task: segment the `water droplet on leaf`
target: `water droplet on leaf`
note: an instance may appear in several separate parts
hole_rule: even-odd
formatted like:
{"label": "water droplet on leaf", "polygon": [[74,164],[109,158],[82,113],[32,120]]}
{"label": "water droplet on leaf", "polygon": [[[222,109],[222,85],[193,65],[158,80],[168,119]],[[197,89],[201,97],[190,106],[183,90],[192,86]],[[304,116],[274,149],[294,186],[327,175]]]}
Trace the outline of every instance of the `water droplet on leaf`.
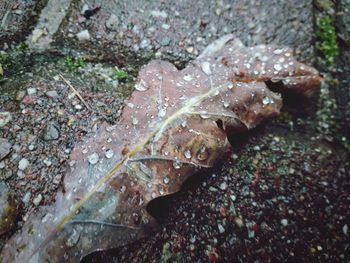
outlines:
{"label": "water droplet on leaf", "polygon": [[191,75],[187,74],[183,77],[184,80],[188,82],[192,80],[193,79]]}
{"label": "water droplet on leaf", "polygon": [[88,160],[90,164],[94,165],[98,162],[99,158],[98,154],[96,153],[92,153],[94,154],[89,155]]}
{"label": "water droplet on leaf", "polygon": [[135,89],[142,92],[145,91],[149,89],[149,85],[143,80],[141,78],[140,82],[135,85]]}
{"label": "water droplet on leaf", "polygon": [[66,244],[68,247],[72,247],[76,245],[78,242],[80,238],[80,232],[79,232],[75,229],[74,228],[72,233],[68,238],[66,242]]}
{"label": "water droplet on leaf", "polygon": [[107,149],[105,152],[105,157],[109,159],[113,157],[114,153],[112,149]]}
{"label": "water droplet on leaf", "polygon": [[165,176],[163,180],[164,184],[168,184],[170,181],[169,177]]}
{"label": "water droplet on leaf", "polygon": [[210,117],[206,111],[203,111],[200,115],[200,116],[202,119],[206,119],[210,118]]}
{"label": "water droplet on leaf", "polygon": [[180,160],[176,159],[173,163],[173,167],[176,169],[180,169],[182,166],[182,162]]}
{"label": "water droplet on leaf", "polygon": [[263,99],[263,101],[262,101],[264,105],[266,105],[274,102],[268,97],[266,95]]}
{"label": "water droplet on leaf", "polygon": [[210,75],[212,74],[211,67],[209,62],[204,62],[201,64],[201,68],[204,73],[209,76]]}
{"label": "water droplet on leaf", "polygon": [[124,186],[123,184],[120,188],[120,192],[123,193],[125,192],[126,188],[125,184]]}
{"label": "water droplet on leaf", "polygon": [[276,64],[275,63],[274,68],[276,71],[280,71],[282,68],[281,64]]}
{"label": "water droplet on leaf", "polygon": [[209,153],[206,147],[204,146],[202,146],[197,156],[197,159],[200,161],[204,161],[208,159],[209,155]]}
{"label": "water droplet on leaf", "polygon": [[188,149],[187,148],[184,152],[184,156],[188,159],[191,159],[192,155],[191,151]]}

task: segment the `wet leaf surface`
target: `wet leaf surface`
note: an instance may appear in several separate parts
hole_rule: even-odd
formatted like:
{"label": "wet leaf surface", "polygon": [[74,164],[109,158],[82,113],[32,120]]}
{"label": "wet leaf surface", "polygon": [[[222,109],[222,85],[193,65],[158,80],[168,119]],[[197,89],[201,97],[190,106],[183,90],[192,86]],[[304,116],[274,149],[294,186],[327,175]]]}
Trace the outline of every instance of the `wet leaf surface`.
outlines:
{"label": "wet leaf surface", "polygon": [[180,72],[174,65],[164,61],[153,61],[141,69],[134,92],[124,107],[120,120],[117,125],[100,124],[96,131],[84,139],[75,148],[71,154],[68,171],[64,179],[63,190],[57,194],[55,205],[43,208],[28,219],[21,232],[12,237],[1,254],[5,261],[28,262],[46,262],[79,261],[82,257],[91,252],[124,245],[149,234],[157,223],[146,211],[147,204],[153,199],[176,192],[187,178],[199,171],[204,171],[212,167],[232,150],[226,135],[249,130],[266,120],[278,114],[282,104],[281,97],[267,88],[265,82],[281,82],[283,89],[296,93],[304,93],[319,86],[321,78],[316,70],[298,62],[293,58],[291,50],[285,47],[260,45],[255,47],[244,47],[240,41],[229,35],[219,39],[205,49],[201,55]]}

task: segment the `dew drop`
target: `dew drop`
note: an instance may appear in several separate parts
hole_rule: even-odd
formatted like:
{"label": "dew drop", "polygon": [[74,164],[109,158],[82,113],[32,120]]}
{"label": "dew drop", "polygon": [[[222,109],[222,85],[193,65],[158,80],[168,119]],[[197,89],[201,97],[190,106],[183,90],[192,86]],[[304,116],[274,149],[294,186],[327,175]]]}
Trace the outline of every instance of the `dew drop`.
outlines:
{"label": "dew drop", "polygon": [[209,76],[210,75],[212,74],[211,67],[210,68],[210,63],[208,62],[204,62],[201,64],[201,68],[204,73]]}
{"label": "dew drop", "polygon": [[273,53],[279,55],[277,54],[281,54],[283,51],[283,49],[276,49],[276,51],[275,49]]}
{"label": "dew drop", "polygon": [[132,117],[132,123],[133,125],[137,125],[138,123],[138,119],[134,117]]}
{"label": "dew drop", "polygon": [[180,169],[182,166],[182,162],[180,160],[176,159],[173,163],[173,167],[176,169]]}
{"label": "dew drop", "polygon": [[188,159],[191,159],[192,155],[191,151],[188,149],[187,148],[184,152],[184,156]]}
{"label": "dew drop", "polygon": [[164,184],[168,184],[170,181],[169,177],[165,176],[163,180]]}
{"label": "dew drop", "polygon": [[120,188],[120,192],[123,193],[126,191],[126,186],[124,185],[123,184]]}
{"label": "dew drop", "polygon": [[225,101],[223,103],[224,108],[228,108],[230,106],[229,102]]}
{"label": "dew drop", "polygon": [[203,111],[200,115],[200,116],[202,119],[206,119],[210,118],[210,117],[207,112],[208,111]]}
{"label": "dew drop", "polygon": [[88,162],[93,165],[94,165],[98,162],[99,158],[98,154],[96,153],[92,153],[92,154],[88,156]]}
{"label": "dew drop", "polygon": [[274,67],[274,68],[276,71],[280,71],[282,68],[283,67],[279,64],[275,64]]}
{"label": "dew drop", "polygon": [[153,191],[151,195],[153,199],[157,197],[157,194],[154,192]]}
{"label": "dew drop", "polygon": [[73,231],[71,235],[70,235],[66,241],[66,245],[69,247],[71,247],[75,246],[78,242],[80,238],[80,232],[79,232],[75,229],[73,229]]}
{"label": "dew drop", "polygon": [[200,161],[204,161],[208,159],[209,155],[207,148],[204,146],[202,146],[197,156],[197,159]]}
{"label": "dew drop", "polygon": [[229,83],[227,87],[230,91],[233,87],[233,84],[231,83]]}
{"label": "dew drop", "polygon": [[188,82],[192,80],[193,78],[190,74],[186,74],[183,78],[184,80]]}
{"label": "dew drop", "polygon": [[269,104],[273,102],[269,97],[265,96],[262,101],[263,104],[265,105]]}
{"label": "dew drop", "polygon": [[143,80],[141,78],[140,82],[135,85],[135,89],[142,92],[145,91],[149,89],[149,85]]}
{"label": "dew drop", "polygon": [[164,117],[166,114],[166,110],[163,108],[161,108],[158,113],[158,117]]}
{"label": "dew drop", "polygon": [[164,193],[164,188],[162,187],[160,187],[159,190],[160,195],[164,195],[165,191]]}
{"label": "dew drop", "polygon": [[105,152],[105,157],[109,159],[113,157],[114,153],[112,149],[107,149]]}

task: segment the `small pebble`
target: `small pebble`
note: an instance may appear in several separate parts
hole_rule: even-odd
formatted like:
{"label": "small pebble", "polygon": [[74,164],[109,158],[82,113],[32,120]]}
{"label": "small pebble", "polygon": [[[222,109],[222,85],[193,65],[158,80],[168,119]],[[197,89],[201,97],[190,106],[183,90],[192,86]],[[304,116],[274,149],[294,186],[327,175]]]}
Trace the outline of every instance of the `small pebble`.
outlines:
{"label": "small pebble", "polygon": [[235,224],[240,228],[242,228],[244,225],[242,218],[238,217],[237,216],[234,220]]}
{"label": "small pebble", "polygon": [[0,160],[4,159],[10,152],[12,147],[11,142],[10,144],[8,140],[4,138],[0,138]]}
{"label": "small pebble", "polygon": [[347,235],[348,231],[348,226],[346,223],[342,228],[344,235]]}
{"label": "small pebble", "polygon": [[283,226],[286,227],[288,224],[288,220],[287,219],[283,219],[280,221]]}
{"label": "small pebble", "polygon": [[79,41],[84,42],[82,41],[86,41],[90,39],[90,35],[88,30],[84,30],[80,32],[76,35]]}
{"label": "small pebble", "polygon": [[42,200],[42,196],[40,193],[38,196],[34,198],[33,203],[35,206],[38,206]]}
{"label": "small pebble", "polygon": [[23,204],[24,203],[28,203],[31,197],[31,193],[30,192],[26,192],[26,193],[22,199]]}
{"label": "small pebble", "polygon": [[58,95],[57,91],[53,90],[51,91],[49,91],[45,93],[47,97],[48,96],[50,98],[54,98],[58,96]]}
{"label": "small pebble", "polygon": [[36,93],[37,91],[37,89],[35,88],[28,88],[27,90],[27,94],[30,95],[32,95]]}
{"label": "small pebble", "polygon": [[220,189],[222,190],[226,190],[228,186],[226,182],[224,182],[220,184]]}
{"label": "small pebble", "polygon": [[29,162],[26,158],[22,158],[19,162],[18,169],[22,171],[23,171],[28,167],[29,163]]}
{"label": "small pebble", "polygon": [[11,115],[10,112],[0,112],[0,127],[4,127],[11,119]]}
{"label": "small pebble", "polygon": [[225,232],[225,228],[219,223],[218,226],[219,233],[221,234]]}
{"label": "small pebble", "polygon": [[234,202],[236,201],[236,196],[234,195],[230,195],[230,199]]}

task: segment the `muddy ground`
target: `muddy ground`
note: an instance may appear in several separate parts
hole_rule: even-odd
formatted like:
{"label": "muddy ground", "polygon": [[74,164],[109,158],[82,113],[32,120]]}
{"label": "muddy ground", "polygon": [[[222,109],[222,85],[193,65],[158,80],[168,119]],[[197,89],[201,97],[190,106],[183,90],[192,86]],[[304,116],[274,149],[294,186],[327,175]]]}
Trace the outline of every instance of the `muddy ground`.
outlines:
{"label": "muddy ground", "polygon": [[[125,101],[131,93],[139,68],[153,58],[169,60],[180,68],[194,58],[212,41],[227,33],[234,33],[247,45],[273,43],[291,46],[299,60],[317,67],[326,78],[326,84],[321,91],[308,98],[285,98],[286,106],[280,117],[260,128],[245,135],[230,138],[234,146],[234,155],[207,174],[197,174],[177,195],[150,203],[150,213],[159,219],[161,227],[152,237],[121,248],[91,255],[84,262],[101,262],[101,258],[108,262],[309,262],[349,262],[350,182],[349,145],[349,64],[349,1],[287,1],[202,1],[104,1],[101,5],[96,1],[76,1],[62,0],[58,9],[56,1],[7,1],[0,2],[0,62],[3,73],[0,80],[0,157],[1,201],[11,210],[2,211],[0,226],[1,246],[39,206],[52,203],[65,173],[70,153],[74,146],[85,134],[93,132],[98,122],[116,123]],[[321,29],[317,20],[325,16],[334,17],[338,53],[330,65],[319,43],[324,41],[317,32]],[[64,79],[68,79],[83,97],[84,102],[76,96]]]}

